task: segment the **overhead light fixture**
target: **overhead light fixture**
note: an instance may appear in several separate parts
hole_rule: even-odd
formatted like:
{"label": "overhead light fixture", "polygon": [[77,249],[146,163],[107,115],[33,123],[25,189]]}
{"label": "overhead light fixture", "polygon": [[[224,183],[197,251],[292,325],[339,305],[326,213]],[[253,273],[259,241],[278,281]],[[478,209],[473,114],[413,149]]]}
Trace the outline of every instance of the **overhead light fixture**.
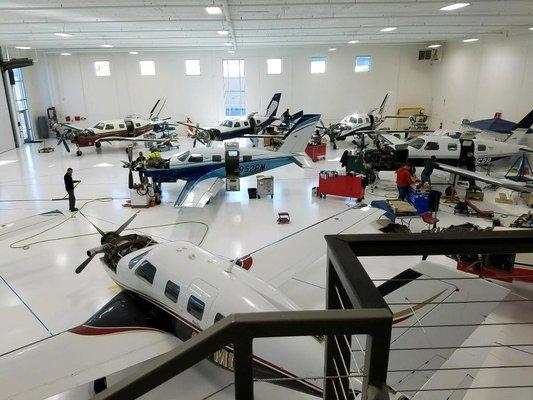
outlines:
{"label": "overhead light fixture", "polygon": [[136,51],[130,51],[129,54],[134,55],[140,54]]}
{"label": "overhead light fixture", "polygon": [[230,42],[227,42],[223,44],[226,46],[230,46],[234,45]]}
{"label": "overhead light fixture", "polygon": [[476,42],[480,39],[476,38],[471,38],[467,39],[464,39],[463,42],[468,43],[472,42]]}
{"label": "overhead light fixture", "polygon": [[456,3],[440,8],[440,11],[452,11],[466,7],[470,5],[470,3],[464,3],[458,2],[460,3]]}
{"label": "overhead light fixture", "polygon": [[235,50],[228,50],[228,53],[235,53]]}
{"label": "overhead light fixture", "polygon": [[209,7],[205,7],[206,12],[211,15],[218,15],[222,14],[222,10],[221,7],[217,6],[211,6]]}
{"label": "overhead light fixture", "polygon": [[220,30],[216,32],[220,35],[226,36],[229,35],[229,31],[227,30]]}
{"label": "overhead light fixture", "polygon": [[387,27],[380,30],[382,32],[391,32],[397,30],[397,27]]}
{"label": "overhead light fixture", "polygon": [[359,42],[359,40],[351,40],[347,42],[350,44],[360,43]]}
{"label": "overhead light fixture", "polygon": [[30,50],[31,48],[32,47],[24,46],[17,46],[14,48],[22,50]]}
{"label": "overhead light fixture", "polygon": [[70,37],[74,35],[68,33],[62,32],[58,32],[54,33],[55,36],[64,37]]}
{"label": "overhead light fixture", "polygon": [[432,44],[427,46],[429,48],[439,48],[443,45],[439,44]]}
{"label": "overhead light fixture", "polygon": [[60,55],[65,56],[71,56],[72,54],[67,52],[63,52],[61,53],[60,54]]}
{"label": "overhead light fixture", "polygon": [[532,31],[533,31],[533,27],[530,27],[529,30]]}
{"label": "overhead light fixture", "polygon": [[332,52],[338,50],[335,48],[329,48],[328,51]]}
{"label": "overhead light fixture", "polygon": [[108,44],[102,44],[99,46],[106,48],[110,48],[114,47],[114,45]]}

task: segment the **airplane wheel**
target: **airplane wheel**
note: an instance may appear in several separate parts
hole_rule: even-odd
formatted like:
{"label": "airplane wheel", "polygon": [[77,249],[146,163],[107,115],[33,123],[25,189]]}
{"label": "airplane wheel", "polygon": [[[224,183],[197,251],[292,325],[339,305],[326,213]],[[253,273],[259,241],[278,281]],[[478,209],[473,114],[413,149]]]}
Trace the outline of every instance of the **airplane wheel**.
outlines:
{"label": "airplane wheel", "polygon": [[101,143],[99,142],[97,142],[94,144],[96,148],[101,148]]}
{"label": "airplane wheel", "polygon": [[82,155],[82,151],[80,150],[79,149],[76,153],[77,156],[81,156]]}

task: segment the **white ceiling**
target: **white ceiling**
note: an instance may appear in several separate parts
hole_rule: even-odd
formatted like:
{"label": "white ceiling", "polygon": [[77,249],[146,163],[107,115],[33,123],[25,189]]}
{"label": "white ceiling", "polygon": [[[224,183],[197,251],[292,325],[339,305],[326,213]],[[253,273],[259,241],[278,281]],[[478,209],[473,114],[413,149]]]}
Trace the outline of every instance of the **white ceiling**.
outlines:
{"label": "white ceiling", "polygon": [[[113,44],[116,50],[145,50],[155,48],[200,49],[228,49],[224,44],[228,39],[217,34],[217,30],[226,29],[232,31],[231,40],[238,49],[269,46],[342,45],[351,40],[358,40],[362,43],[433,43],[474,37],[483,38],[496,35],[533,34],[528,28],[533,26],[533,0],[471,0],[471,6],[452,12],[443,12],[438,9],[455,1],[431,0],[300,0],[290,1],[272,0],[182,1],[94,0],[82,1],[32,0],[26,1],[0,1],[0,44],[8,46],[25,46],[53,51],[83,49],[101,49],[100,44]],[[221,5],[224,11],[223,15],[207,15],[204,6]],[[397,31],[382,34],[380,28],[396,25]],[[53,32],[68,32],[74,36],[65,38],[54,36]]]}

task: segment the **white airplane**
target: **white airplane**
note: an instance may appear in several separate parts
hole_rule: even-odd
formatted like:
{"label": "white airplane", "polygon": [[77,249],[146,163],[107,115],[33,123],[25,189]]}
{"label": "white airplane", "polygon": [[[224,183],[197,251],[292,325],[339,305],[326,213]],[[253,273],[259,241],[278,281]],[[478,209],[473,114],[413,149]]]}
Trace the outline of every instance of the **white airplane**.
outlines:
{"label": "white airplane", "polygon": [[168,131],[175,128],[168,128],[166,120],[159,120],[159,116],[164,106],[165,102],[158,99],[150,112],[148,118],[128,117],[122,119],[98,121],[93,127],[83,128],[70,124],[64,123],[56,123],[53,128],[57,133],[59,140],[59,144],[63,143],[67,151],[70,152],[67,140],[76,145],[77,149],[76,153],[77,157],[82,155],[81,147],[95,146],[100,149],[102,141],[125,141],[136,142],[140,141],[163,142],[165,139],[159,139],[145,140],[139,137],[151,131],[158,132]]}
{"label": "white airplane", "polygon": [[[278,149],[272,150],[253,148],[242,148],[229,153],[223,147],[215,148],[199,148],[181,153],[163,162],[162,167],[158,168],[147,167],[145,174],[151,179],[157,189],[163,182],[176,182],[180,180],[186,180],[185,185],[176,201],[175,206],[192,207],[203,207],[221,188],[227,172],[227,162],[231,157],[235,163],[234,168],[238,168],[238,177],[245,177],[293,163],[301,166],[306,163],[304,152],[311,137],[314,133],[316,124],[320,118],[320,114],[304,114],[292,127],[285,136],[283,143]],[[132,163],[124,165],[129,168]]]}
{"label": "white airplane", "polygon": [[258,113],[252,113],[247,116],[236,119],[226,119],[217,126],[205,128],[183,122],[176,122],[178,124],[193,128],[195,131],[195,141],[198,140],[203,144],[207,144],[212,141],[222,141],[252,135],[256,135],[259,131],[263,130],[276,120],[275,116],[277,112],[281,97],[281,93],[275,93],[272,98],[266,110],[264,115],[255,115]]}
{"label": "white airplane", "polygon": [[[278,288],[309,265],[309,263],[292,264],[296,254],[291,253],[290,262],[266,263],[261,273],[260,263],[274,251],[275,258],[288,253],[287,249],[279,251],[280,246],[295,248],[292,241],[302,240],[301,233],[275,243],[275,249],[267,247],[253,253],[254,263],[249,270],[242,268],[235,262],[210,253],[188,242],[157,243],[151,237],[137,234],[120,235],[138,214],[134,215],[115,231],[105,233],[95,226],[101,235],[101,245],[88,251],[88,257],[75,271],[80,274],[96,255],[103,254],[104,269],[122,291],[84,323],[66,331],[9,352],[0,356],[0,399],[21,400],[42,399],[97,380],[167,352],[179,344],[175,337],[185,341],[231,314],[245,312],[288,311],[301,309]],[[422,366],[438,369],[488,315],[498,301],[507,295],[508,290],[484,280],[460,280],[467,274],[425,261],[411,268],[392,267],[380,269],[379,277],[391,277],[377,288],[390,304],[394,314],[394,334],[390,344],[394,347],[409,347],[415,343],[424,350],[391,357],[391,369],[400,367],[410,373],[391,373],[388,380],[410,389],[421,388],[433,374]],[[322,380],[310,378],[323,376],[323,341],[314,337],[295,337],[265,339],[254,341],[254,378],[282,378],[276,384],[316,396],[322,397]],[[305,259],[325,254],[325,244],[320,226],[316,224],[310,228],[312,246],[306,249]],[[227,369],[234,368],[231,347],[224,347],[209,359]],[[452,330],[412,329],[422,321],[427,325],[449,323],[472,324]],[[360,379],[352,378],[351,385],[355,394],[362,391]],[[390,399],[404,399],[403,394],[390,387]],[[466,300],[490,299],[492,302],[470,303]],[[356,353],[355,357],[362,363],[362,354]],[[332,223],[348,224],[337,218]],[[410,304],[402,306],[394,303],[405,303],[407,298]],[[450,314],[450,305],[455,312]]]}

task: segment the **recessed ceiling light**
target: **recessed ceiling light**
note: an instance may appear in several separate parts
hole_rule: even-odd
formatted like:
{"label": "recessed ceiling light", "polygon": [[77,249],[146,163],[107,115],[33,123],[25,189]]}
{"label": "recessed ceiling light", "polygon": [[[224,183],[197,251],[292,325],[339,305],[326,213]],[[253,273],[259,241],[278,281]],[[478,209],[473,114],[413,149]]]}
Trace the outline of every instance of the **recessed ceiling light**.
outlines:
{"label": "recessed ceiling light", "polygon": [[62,56],[70,56],[73,54],[66,52],[60,53]]}
{"label": "recessed ceiling light", "polygon": [[106,48],[110,48],[114,47],[114,45],[108,44],[103,44],[99,46]]}
{"label": "recessed ceiling light", "polygon": [[134,55],[140,54],[136,51],[130,51],[129,54]]}
{"label": "recessed ceiling light", "polygon": [[470,5],[470,3],[462,3],[458,2],[460,3],[456,3],[440,8],[441,11],[451,11],[466,7]]}
{"label": "recessed ceiling light", "polygon": [[31,49],[31,47],[25,46],[17,46],[14,48],[22,50],[27,50]]}
{"label": "recessed ceiling light", "polygon": [[216,32],[220,35],[226,36],[229,35],[229,31],[225,30],[220,30]]}
{"label": "recessed ceiling light", "polygon": [[227,42],[223,44],[226,46],[232,46],[232,43],[231,42]]}
{"label": "recessed ceiling light", "polygon": [[70,37],[74,35],[68,33],[62,32],[58,32],[54,33],[55,36],[64,37]]}
{"label": "recessed ceiling light", "polygon": [[332,51],[330,52],[335,51],[338,49],[334,48],[329,48],[328,51]]}
{"label": "recessed ceiling light", "polygon": [[351,40],[347,42],[350,44],[360,43],[359,42],[359,40]]}
{"label": "recessed ceiling light", "polygon": [[480,39],[476,38],[470,38],[468,39],[464,39],[463,42],[467,43],[472,42],[476,42]]}
{"label": "recessed ceiling light", "polygon": [[397,27],[387,27],[380,30],[382,32],[391,32],[397,30]]}
{"label": "recessed ceiling light", "polygon": [[221,7],[217,6],[212,6],[210,7],[205,7],[206,12],[211,15],[217,15],[222,14],[222,10]]}
{"label": "recessed ceiling light", "polygon": [[430,45],[426,46],[429,48],[438,48],[442,46],[441,44],[432,44]]}
{"label": "recessed ceiling light", "polygon": [[235,50],[228,50],[228,53],[235,53]]}
{"label": "recessed ceiling light", "polygon": [[530,27],[529,30],[533,31],[533,27]]}

